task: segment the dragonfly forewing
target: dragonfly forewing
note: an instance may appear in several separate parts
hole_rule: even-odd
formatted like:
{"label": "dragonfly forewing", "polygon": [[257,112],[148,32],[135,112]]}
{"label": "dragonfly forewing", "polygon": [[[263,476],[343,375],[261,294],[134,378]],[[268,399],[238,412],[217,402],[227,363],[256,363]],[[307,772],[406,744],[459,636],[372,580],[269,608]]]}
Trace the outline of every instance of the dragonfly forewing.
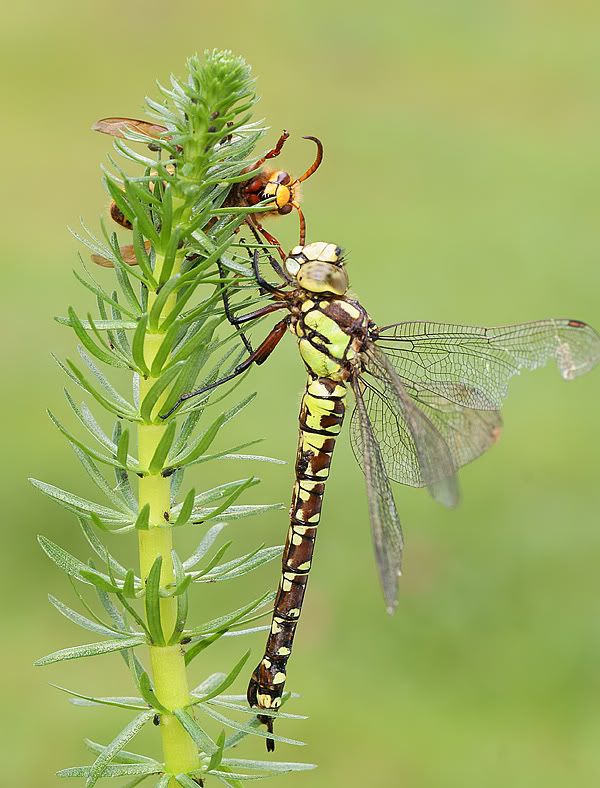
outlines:
{"label": "dragonfly forewing", "polygon": [[[600,336],[591,326],[578,320],[551,319],[497,327],[482,327],[426,322],[404,322],[383,327],[378,331],[377,346],[384,352],[401,378],[421,385],[463,406],[482,410],[499,408],[506,395],[510,378],[524,369],[536,369],[554,359],[563,378],[569,380],[587,372],[600,362]],[[457,386],[466,386],[463,392]]]}

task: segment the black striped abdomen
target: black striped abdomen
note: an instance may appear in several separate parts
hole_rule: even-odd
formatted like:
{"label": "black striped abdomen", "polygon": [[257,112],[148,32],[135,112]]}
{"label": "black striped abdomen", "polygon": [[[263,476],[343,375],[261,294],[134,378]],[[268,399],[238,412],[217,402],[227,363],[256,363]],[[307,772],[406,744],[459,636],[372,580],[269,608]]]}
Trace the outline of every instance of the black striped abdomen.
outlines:
{"label": "black striped abdomen", "polygon": [[[282,577],[275,602],[271,628],[264,656],[252,675],[247,694],[249,705],[276,710],[280,704],[286,678],[286,669],[299,619],[311,565],[325,487],[336,439],[344,418],[346,389],[344,383],[329,378],[309,377],[302,401],[299,420],[299,441],[295,467],[296,479],[290,512],[290,524],[282,562]],[[266,717],[263,722],[271,722]]]}

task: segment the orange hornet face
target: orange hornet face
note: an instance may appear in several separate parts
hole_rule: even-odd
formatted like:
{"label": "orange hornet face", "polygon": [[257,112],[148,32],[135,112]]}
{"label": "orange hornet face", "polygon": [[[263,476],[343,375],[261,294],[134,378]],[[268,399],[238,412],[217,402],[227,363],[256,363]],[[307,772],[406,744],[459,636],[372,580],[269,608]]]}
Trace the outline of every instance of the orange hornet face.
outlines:
{"label": "orange hornet face", "polygon": [[290,174],[282,170],[269,173],[269,178],[263,189],[263,195],[262,199],[274,198],[274,203],[277,209],[277,212],[283,215],[290,213],[293,209],[293,203],[297,201],[297,184],[292,184]]}

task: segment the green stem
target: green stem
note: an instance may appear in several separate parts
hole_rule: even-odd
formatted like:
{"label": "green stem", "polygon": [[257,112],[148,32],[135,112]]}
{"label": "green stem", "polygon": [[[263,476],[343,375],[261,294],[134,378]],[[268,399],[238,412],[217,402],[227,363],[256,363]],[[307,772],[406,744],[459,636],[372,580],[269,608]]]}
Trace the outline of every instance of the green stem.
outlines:
{"label": "green stem", "polygon": [[[149,504],[149,529],[139,531],[139,554],[141,574],[144,582],[158,555],[162,557],[161,587],[174,582],[175,576],[171,552],[173,547],[172,528],[167,519],[171,504],[170,480],[158,473],[148,474],[139,479],[139,507]],[[185,707],[191,702],[183,652],[179,643],[171,646],[150,645],[150,660],[155,692],[161,704],[169,710]],[[166,773],[188,773],[199,768],[200,762],[196,745],[173,714],[162,714],[160,722],[160,728]],[[148,468],[159,442],[167,427],[164,423],[152,424],[140,424],[138,428],[138,454],[141,467]],[[177,610],[177,602],[172,596],[160,599],[161,623],[166,642],[173,633]],[[164,337],[163,333],[147,331],[144,344],[144,356],[149,368]],[[157,379],[150,377],[140,382],[140,402]],[[149,293],[149,310],[156,299],[156,293]],[[175,305],[172,301],[164,306],[167,313]],[[160,276],[160,260],[157,260],[156,275]],[[177,784],[173,778],[169,785],[174,788]]]}

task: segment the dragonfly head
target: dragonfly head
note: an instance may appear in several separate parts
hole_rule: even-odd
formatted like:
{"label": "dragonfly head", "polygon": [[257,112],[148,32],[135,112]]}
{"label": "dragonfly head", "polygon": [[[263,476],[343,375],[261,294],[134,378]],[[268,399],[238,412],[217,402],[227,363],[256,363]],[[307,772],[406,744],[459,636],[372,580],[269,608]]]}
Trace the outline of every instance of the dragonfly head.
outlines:
{"label": "dragonfly head", "polygon": [[285,262],[286,271],[299,287],[311,293],[330,293],[336,295],[344,295],[348,289],[349,285],[348,277],[344,264],[341,248],[331,243],[315,242],[310,244],[295,247],[290,253]]}

